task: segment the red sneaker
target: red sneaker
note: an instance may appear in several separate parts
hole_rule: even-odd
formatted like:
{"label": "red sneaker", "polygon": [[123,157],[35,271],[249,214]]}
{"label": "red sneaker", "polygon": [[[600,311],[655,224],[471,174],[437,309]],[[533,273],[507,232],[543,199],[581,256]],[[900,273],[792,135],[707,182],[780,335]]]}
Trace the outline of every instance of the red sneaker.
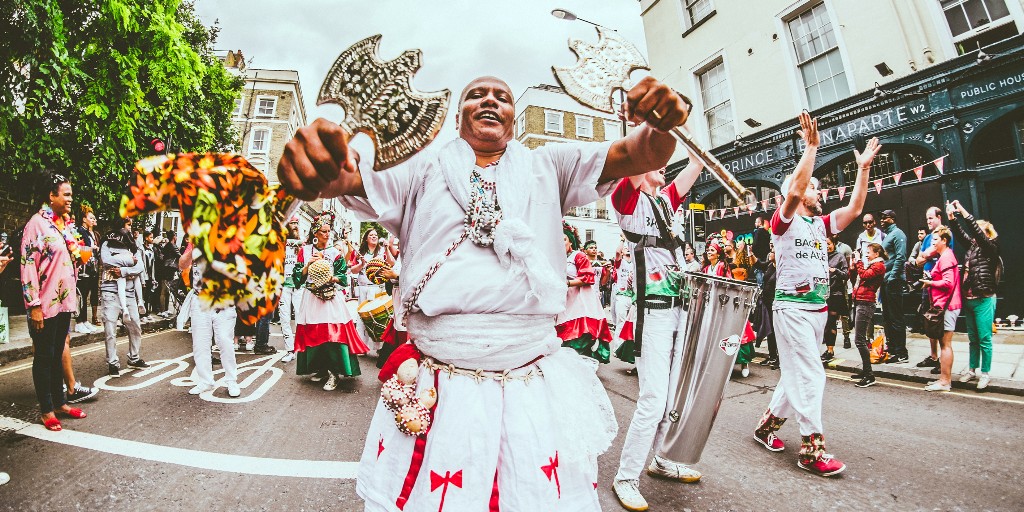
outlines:
{"label": "red sneaker", "polygon": [[768,450],[774,452],[779,452],[784,450],[785,446],[783,441],[776,436],[774,432],[769,432],[766,437],[761,438],[755,431],[754,439]]}
{"label": "red sneaker", "polygon": [[798,466],[803,469],[820,476],[827,477],[837,475],[846,469],[846,465],[829,454],[823,454],[820,458],[812,463],[806,464],[798,460]]}

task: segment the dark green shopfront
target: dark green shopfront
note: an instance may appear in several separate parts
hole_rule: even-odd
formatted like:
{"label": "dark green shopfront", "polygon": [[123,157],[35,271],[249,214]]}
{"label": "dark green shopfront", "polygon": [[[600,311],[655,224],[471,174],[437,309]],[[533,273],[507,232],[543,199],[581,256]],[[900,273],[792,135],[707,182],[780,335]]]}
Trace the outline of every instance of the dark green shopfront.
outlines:
{"label": "dark green shopfront", "polygon": [[[856,172],[852,151],[856,136],[878,136],[884,147],[872,168],[865,213],[894,209],[897,223],[907,234],[910,247],[916,240],[917,229],[924,229],[926,208],[957,199],[978,218],[991,220],[997,229],[1006,271],[1000,289],[997,317],[1024,316],[1024,174],[1024,35],[984,48],[990,59],[979,63],[975,52],[934,66],[881,87],[881,92],[869,91],[811,113],[818,118],[822,139],[815,172],[823,187],[832,191],[824,205],[826,213],[846,203]],[[728,213],[706,221],[706,233],[727,230],[740,234],[752,231],[755,215],[771,215],[783,178],[792,171],[801,152],[795,119],[746,137],[741,144],[718,147],[711,152],[761,199],[769,199],[766,213],[759,202],[757,211],[734,215],[732,199],[707,172],[698,180],[688,200],[701,204],[708,210]],[[859,223],[849,227],[840,237],[851,245],[862,229]],[[670,177],[683,168],[684,161],[669,167]],[[962,260],[964,247],[957,247],[958,259]],[[846,195],[842,202],[837,195],[841,188]],[[877,193],[874,180],[880,180],[881,191]],[[942,157],[941,171],[933,162]],[[920,166],[920,179],[914,170]]]}

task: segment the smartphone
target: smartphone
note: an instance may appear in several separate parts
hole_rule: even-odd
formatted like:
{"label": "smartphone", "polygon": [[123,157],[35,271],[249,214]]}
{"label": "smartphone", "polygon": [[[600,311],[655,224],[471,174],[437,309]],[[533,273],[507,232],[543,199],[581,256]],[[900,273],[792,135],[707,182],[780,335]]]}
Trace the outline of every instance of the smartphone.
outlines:
{"label": "smartphone", "polygon": [[12,246],[8,245],[7,245],[2,249],[0,249],[0,256],[4,256],[8,255],[12,253]]}

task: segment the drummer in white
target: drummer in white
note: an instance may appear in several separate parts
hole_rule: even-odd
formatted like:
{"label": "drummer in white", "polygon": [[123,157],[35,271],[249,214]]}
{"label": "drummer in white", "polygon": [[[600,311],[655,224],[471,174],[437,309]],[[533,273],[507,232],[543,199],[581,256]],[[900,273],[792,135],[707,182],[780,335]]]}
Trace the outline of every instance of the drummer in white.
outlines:
{"label": "drummer in white", "polygon": [[[636,254],[634,259],[636,307],[634,342],[640,345],[639,355],[635,359],[640,388],[637,406],[626,435],[613,488],[621,504],[629,510],[647,510],[648,504],[639,490],[639,476],[649,453],[664,433],[667,422],[665,414],[671,389],[679,371],[683,340],[681,334],[685,319],[680,300],[682,247],[671,230],[673,215],[704,167],[691,153],[689,164],[665,187],[665,169],[656,170],[621,181],[612,194],[611,201],[626,239],[626,250]],[[648,475],[690,483],[700,481],[701,473],[684,465],[655,456],[646,470]],[[637,242],[643,242],[641,251],[637,251]]]}
{"label": "drummer in white", "polygon": [[827,314],[826,302],[829,292],[826,238],[839,233],[858,217],[864,205],[871,163],[881,147],[876,137],[868,141],[863,152],[854,150],[858,172],[849,205],[822,216],[818,183],[812,176],[819,138],[816,120],[804,111],[799,118],[805,150],[793,174],[785,179],[780,189],[786,198],[771,220],[771,235],[777,262],[777,285],[773,308],[773,326],[778,347],[781,375],[768,408],[754,433],[755,440],[771,452],[783,451],[785,445],[775,434],[789,416],[796,416],[802,439],[798,460],[798,467],[821,476],[833,476],[845,470],[845,464],[825,452],[822,418],[822,402],[826,376],[817,352],[818,344],[823,337]]}

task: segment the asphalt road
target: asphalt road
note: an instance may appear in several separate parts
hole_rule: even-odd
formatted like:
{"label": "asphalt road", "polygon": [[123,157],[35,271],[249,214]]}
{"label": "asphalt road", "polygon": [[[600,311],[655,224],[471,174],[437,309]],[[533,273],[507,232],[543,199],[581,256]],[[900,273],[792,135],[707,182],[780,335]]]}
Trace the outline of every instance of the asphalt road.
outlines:
{"label": "asphalt road", "polygon": [[[99,510],[363,510],[352,477],[379,388],[371,359],[362,360],[363,377],[344,381],[333,393],[294,374],[294,363],[281,364],[278,356],[240,355],[242,396],[239,402],[228,398],[223,388],[204,398],[187,395],[191,345],[186,333],[168,332],[148,336],[143,345],[144,359],[165,362],[147,375],[101,380],[104,389],[96,400],[82,404],[89,418],[63,421],[69,431],[49,435],[40,425],[13,433],[10,429],[38,422],[29,359],[0,366],[0,469],[11,474],[13,480],[0,488],[0,510],[30,511]],[[770,453],[757,446],[750,436],[777,380],[777,373],[755,366],[751,377],[732,381],[698,469],[705,474],[700,484],[680,484],[642,477],[641,488],[655,511],[723,510],[1024,510],[1024,474],[1018,462],[1024,447],[1024,399],[996,394],[927,394],[917,385],[888,381],[869,389],[858,389],[836,372],[826,388],[825,419],[829,451],[847,463],[848,469],[840,478],[826,479],[807,474],[794,464],[800,436],[792,421],[779,434],[788,445],[784,453]],[[600,495],[605,511],[622,510],[610,489],[624,433],[636,402],[637,378],[624,374],[627,365],[615,361],[599,370],[616,410],[621,430],[615,447],[600,459]],[[80,379],[89,383],[104,376],[103,347],[96,344],[75,348],[75,367]]]}

